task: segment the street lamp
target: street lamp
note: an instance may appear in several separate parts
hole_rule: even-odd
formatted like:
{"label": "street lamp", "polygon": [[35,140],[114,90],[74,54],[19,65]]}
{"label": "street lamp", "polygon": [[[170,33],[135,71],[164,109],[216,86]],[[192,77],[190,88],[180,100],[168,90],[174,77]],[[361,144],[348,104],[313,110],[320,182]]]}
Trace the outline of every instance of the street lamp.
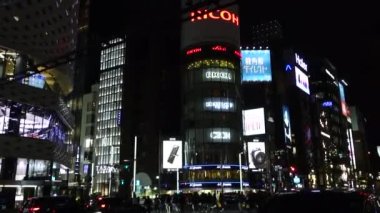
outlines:
{"label": "street lamp", "polygon": [[244,152],[240,152],[239,155],[239,166],[240,180],[240,191],[243,192],[243,188],[242,177],[242,163],[241,156],[243,153]]}

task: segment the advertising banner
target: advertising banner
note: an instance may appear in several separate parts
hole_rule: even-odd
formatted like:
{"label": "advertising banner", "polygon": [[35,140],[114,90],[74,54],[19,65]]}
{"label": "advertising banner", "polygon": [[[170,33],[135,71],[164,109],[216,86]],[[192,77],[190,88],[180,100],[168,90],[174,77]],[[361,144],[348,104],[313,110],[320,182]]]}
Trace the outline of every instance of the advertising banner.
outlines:
{"label": "advertising banner", "polygon": [[243,135],[246,136],[254,135],[265,134],[265,119],[264,108],[259,108],[255,109],[245,110],[242,111],[243,117]]}
{"label": "advertising banner", "polygon": [[286,145],[290,145],[292,140],[291,139],[291,126],[290,117],[289,108],[287,106],[283,106],[283,117],[284,129],[285,143]]}
{"label": "advertising banner", "polygon": [[306,93],[309,94],[310,94],[309,84],[309,80],[307,75],[300,70],[296,65],[295,67],[295,72],[296,82],[296,86]]}
{"label": "advertising banner", "polygon": [[268,82],[272,81],[271,65],[270,54],[270,50],[242,50],[241,53],[242,57],[241,62],[242,78],[242,82]]}
{"label": "advertising banner", "polygon": [[163,141],[163,168],[166,169],[173,169],[182,168],[182,141],[170,140],[166,140],[168,141]]}
{"label": "advertising banner", "polygon": [[249,168],[252,169],[260,169],[265,167],[266,156],[265,149],[265,143],[263,142],[248,142],[248,152]]}

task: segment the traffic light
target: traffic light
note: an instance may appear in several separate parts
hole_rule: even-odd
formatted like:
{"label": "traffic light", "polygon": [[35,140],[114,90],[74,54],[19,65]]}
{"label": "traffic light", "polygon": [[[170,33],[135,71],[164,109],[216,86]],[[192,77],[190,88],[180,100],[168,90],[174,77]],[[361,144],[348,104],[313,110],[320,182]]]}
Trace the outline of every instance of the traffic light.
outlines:
{"label": "traffic light", "polygon": [[131,164],[130,166],[131,161],[129,160],[123,160],[119,174],[120,180],[120,186],[125,186],[126,184],[127,177],[129,172],[130,172]]}
{"label": "traffic light", "polygon": [[127,171],[129,171],[130,166],[130,162],[132,161],[128,160],[123,160],[122,166],[124,170],[125,169]]}
{"label": "traffic light", "polygon": [[290,167],[290,171],[293,173],[297,172],[296,171],[296,167],[293,165],[291,166]]}

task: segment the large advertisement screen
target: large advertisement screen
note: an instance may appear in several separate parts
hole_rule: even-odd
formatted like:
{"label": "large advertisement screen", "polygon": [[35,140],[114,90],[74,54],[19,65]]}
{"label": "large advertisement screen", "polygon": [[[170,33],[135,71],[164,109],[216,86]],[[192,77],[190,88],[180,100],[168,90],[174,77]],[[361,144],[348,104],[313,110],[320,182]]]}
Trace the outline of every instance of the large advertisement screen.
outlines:
{"label": "large advertisement screen", "polygon": [[272,81],[271,65],[270,54],[270,50],[242,50],[241,53],[242,57],[241,62],[242,78],[242,82],[268,82]]}
{"label": "large advertisement screen", "polygon": [[343,115],[347,117],[349,113],[349,112],[346,102],[345,98],[345,94],[344,87],[342,83],[339,83],[339,89],[340,97],[342,112]]}
{"label": "large advertisement screen", "polygon": [[248,152],[249,168],[254,170],[264,168],[265,166],[266,155],[265,150],[265,143],[263,142],[248,142]]}
{"label": "large advertisement screen", "polygon": [[163,168],[166,169],[173,169],[182,168],[182,141],[170,140],[166,140],[168,141],[163,141]]}
{"label": "large advertisement screen", "polygon": [[[203,0],[193,0],[191,5],[185,4],[189,1],[182,0],[182,5],[183,13],[182,17],[181,48],[185,48],[194,44],[208,42],[225,42],[234,45],[238,48],[240,45],[239,17],[237,4],[232,4],[235,0],[222,0],[218,1],[218,6],[220,9],[216,8],[215,4],[205,4]],[[200,4],[200,7],[195,6]],[[228,5],[224,7],[223,5]]]}
{"label": "large advertisement screen", "polygon": [[265,119],[264,108],[259,108],[255,109],[245,110],[242,111],[243,121],[243,135],[246,136],[254,135],[265,134]]}
{"label": "large advertisement screen", "polygon": [[284,129],[285,143],[286,145],[290,145],[292,140],[291,139],[291,126],[290,117],[289,108],[287,106],[283,106],[283,119]]}
{"label": "large advertisement screen", "polygon": [[296,65],[295,67],[295,72],[296,82],[296,86],[306,93],[309,94],[310,94],[309,84],[309,80],[307,75],[300,70]]}

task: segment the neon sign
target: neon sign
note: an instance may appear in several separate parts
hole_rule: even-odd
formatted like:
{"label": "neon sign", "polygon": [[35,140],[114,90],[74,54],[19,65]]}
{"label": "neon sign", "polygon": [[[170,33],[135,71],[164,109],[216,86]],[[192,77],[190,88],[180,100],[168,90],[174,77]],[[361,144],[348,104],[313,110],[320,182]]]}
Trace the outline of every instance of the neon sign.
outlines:
{"label": "neon sign", "polygon": [[216,45],[218,46],[214,46],[213,45],[212,50],[217,51],[226,52],[227,48],[220,45]]}
{"label": "neon sign", "polygon": [[296,53],[295,54],[295,60],[298,65],[306,71],[308,71],[307,68],[308,65],[304,62],[302,58]]}
{"label": "neon sign", "polygon": [[235,24],[237,26],[239,26],[239,18],[236,14],[231,12],[227,10],[222,10],[210,11],[210,12],[207,10],[197,10],[196,12],[192,12],[190,13],[191,21],[192,22],[210,19],[215,20],[221,20]]}
{"label": "neon sign", "polygon": [[191,49],[186,52],[186,55],[189,55],[201,52],[202,50],[202,48],[193,48],[195,49]]}
{"label": "neon sign", "polygon": [[322,106],[325,107],[332,107],[333,105],[332,101],[326,101],[322,103]]}
{"label": "neon sign", "polygon": [[235,49],[234,54],[240,58],[241,58],[241,52],[237,50],[236,51]]}

